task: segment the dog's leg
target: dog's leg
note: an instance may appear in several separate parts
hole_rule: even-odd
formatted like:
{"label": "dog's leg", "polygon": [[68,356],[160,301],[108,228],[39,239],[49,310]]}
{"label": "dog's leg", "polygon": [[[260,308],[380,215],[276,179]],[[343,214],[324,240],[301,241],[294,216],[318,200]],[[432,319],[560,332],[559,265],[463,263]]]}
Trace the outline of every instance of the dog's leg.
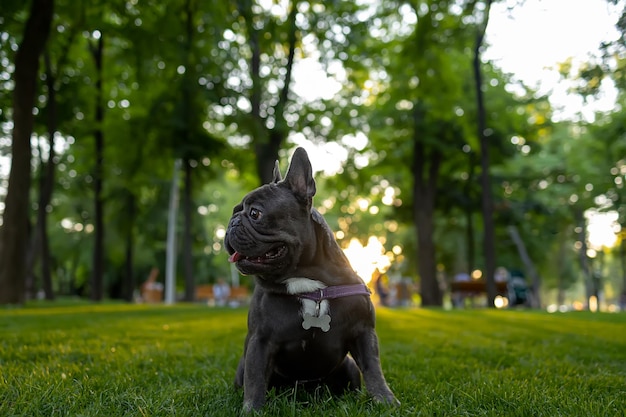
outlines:
{"label": "dog's leg", "polygon": [[245,368],[243,372],[244,399],[243,408],[246,412],[260,409],[264,404],[269,380],[273,366],[273,345],[267,342],[267,340],[262,341],[256,336],[252,336],[249,340],[245,355]]}
{"label": "dog's leg", "polygon": [[378,339],[373,328],[366,330],[359,335],[350,351],[362,373],[365,386],[367,390],[374,399],[380,402],[396,405],[400,404],[388,386],[385,380],[380,363]]}
{"label": "dog's leg", "polygon": [[236,388],[243,388],[244,380],[244,372],[245,358],[242,356],[239,362],[236,373],[234,383]]}

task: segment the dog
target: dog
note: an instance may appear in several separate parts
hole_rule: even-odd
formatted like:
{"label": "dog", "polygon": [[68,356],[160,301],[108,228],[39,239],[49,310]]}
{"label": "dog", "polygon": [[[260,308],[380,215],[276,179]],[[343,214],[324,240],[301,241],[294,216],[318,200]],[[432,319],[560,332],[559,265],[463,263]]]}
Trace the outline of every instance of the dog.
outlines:
{"label": "dog", "polygon": [[257,410],[263,407],[268,389],[300,385],[308,389],[326,386],[334,394],[360,389],[362,379],[367,391],[377,401],[394,405],[400,404],[386,383],[380,364],[378,339],[375,330],[375,313],[368,288],[352,268],[323,217],[312,205],[316,187],[307,153],[303,148],[296,148],[283,180],[276,161],[272,182],[249,192],[234,209],[224,239],[229,258],[243,275],[255,275],[255,286],[248,312],[248,330],[241,359],[236,372],[235,386],[243,389],[243,407],[245,411]]}

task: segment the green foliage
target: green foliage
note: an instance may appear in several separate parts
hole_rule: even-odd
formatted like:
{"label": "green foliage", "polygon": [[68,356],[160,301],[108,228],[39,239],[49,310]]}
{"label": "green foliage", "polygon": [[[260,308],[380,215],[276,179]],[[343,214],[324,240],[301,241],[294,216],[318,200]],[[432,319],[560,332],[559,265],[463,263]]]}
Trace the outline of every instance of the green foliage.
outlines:
{"label": "green foliage", "polygon": [[[363,391],[335,399],[323,391],[315,395],[289,391],[271,394],[262,415],[307,416],[330,415],[346,416],[463,415],[483,416],[574,415],[620,415],[626,407],[626,369],[622,359],[626,343],[622,329],[626,323],[626,316],[588,313],[549,314],[518,311],[487,311],[393,310],[379,309],[377,313],[382,365],[389,384],[402,403],[396,410],[373,403]],[[226,416],[239,415],[243,394],[233,387],[234,372],[242,350],[246,327],[246,310],[210,309],[203,305],[152,306],[107,304],[96,306],[84,303],[68,302],[54,305],[33,304],[22,310],[6,310],[0,314],[0,414],[9,416],[80,415]]]}

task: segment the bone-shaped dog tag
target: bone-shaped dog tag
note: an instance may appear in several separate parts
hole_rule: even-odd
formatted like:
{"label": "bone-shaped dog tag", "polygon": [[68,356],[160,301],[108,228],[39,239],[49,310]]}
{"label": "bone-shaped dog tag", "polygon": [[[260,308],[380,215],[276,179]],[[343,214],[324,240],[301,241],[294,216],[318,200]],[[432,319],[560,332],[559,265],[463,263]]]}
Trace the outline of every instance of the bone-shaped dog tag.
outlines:
{"label": "bone-shaped dog tag", "polygon": [[328,314],[323,314],[322,316],[318,317],[313,316],[308,313],[303,314],[304,321],[302,322],[302,326],[306,331],[312,327],[316,327],[320,328],[324,332],[328,332],[330,329],[330,323],[331,319]]}

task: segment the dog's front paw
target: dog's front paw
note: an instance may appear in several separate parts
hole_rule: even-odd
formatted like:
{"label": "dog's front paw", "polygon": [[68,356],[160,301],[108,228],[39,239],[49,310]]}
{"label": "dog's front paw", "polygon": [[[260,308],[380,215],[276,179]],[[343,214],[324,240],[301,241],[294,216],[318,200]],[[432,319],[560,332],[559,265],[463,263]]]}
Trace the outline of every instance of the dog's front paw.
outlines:
{"label": "dog's front paw", "polygon": [[247,414],[260,411],[263,407],[265,403],[266,398],[265,397],[265,391],[260,392],[256,395],[250,396],[246,396],[244,391],[243,411]]}
{"label": "dog's front paw", "polygon": [[380,403],[392,406],[400,406],[401,402],[397,399],[391,391],[388,392],[379,394],[378,394],[373,397],[375,401],[379,402]]}
{"label": "dog's front paw", "polygon": [[259,404],[256,404],[252,401],[244,401],[243,406],[243,412],[247,414],[260,411],[263,405],[263,403]]}
{"label": "dog's front paw", "polygon": [[397,407],[401,404],[399,400],[392,394],[390,393],[391,394],[387,397],[382,398],[378,399],[378,401],[384,404],[390,405],[396,407]]}

